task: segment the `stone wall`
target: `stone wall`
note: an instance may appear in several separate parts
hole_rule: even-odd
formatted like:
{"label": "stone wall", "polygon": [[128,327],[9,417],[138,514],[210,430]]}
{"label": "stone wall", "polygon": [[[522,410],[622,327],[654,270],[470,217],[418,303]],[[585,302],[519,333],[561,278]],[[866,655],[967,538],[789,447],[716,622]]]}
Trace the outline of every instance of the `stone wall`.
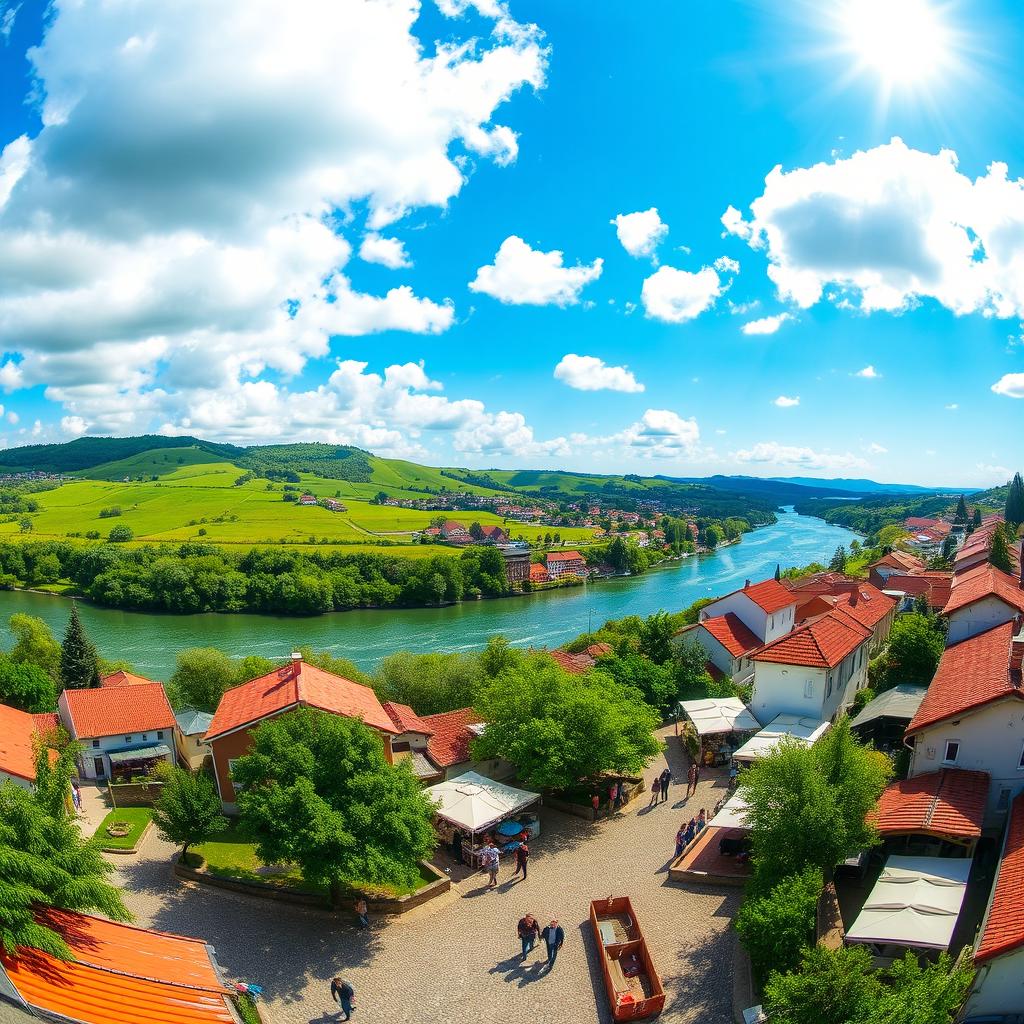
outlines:
{"label": "stone wall", "polygon": [[153,806],[160,795],[163,786],[162,782],[155,781],[146,783],[109,784],[108,788],[114,807],[128,807]]}

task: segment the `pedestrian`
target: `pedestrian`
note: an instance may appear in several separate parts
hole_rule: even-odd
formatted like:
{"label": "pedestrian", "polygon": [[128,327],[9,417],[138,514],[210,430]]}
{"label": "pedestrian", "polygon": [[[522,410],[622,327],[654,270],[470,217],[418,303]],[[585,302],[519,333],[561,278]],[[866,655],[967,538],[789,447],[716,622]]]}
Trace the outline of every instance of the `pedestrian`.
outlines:
{"label": "pedestrian", "polygon": [[361,929],[365,929],[369,927],[368,910],[368,905],[365,898],[361,897],[355,901],[354,909],[357,919],[357,926]]}
{"label": "pedestrian", "polygon": [[660,798],[660,777],[655,777],[651,784],[651,798],[648,807],[652,807],[658,803]]}
{"label": "pedestrian", "polygon": [[613,812],[618,809],[619,785],[617,781],[611,785],[609,792],[609,801],[610,811]]}
{"label": "pedestrian", "polygon": [[698,834],[707,826],[707,816],[706,809],[701,808],[697,820],[697,826],[696,830]]}
{"label": "pedestrian", "polygon": [[696,793],[697,785],[699,782],[702,766],[699,760],[694,762],[695,773],[694,790],[694,794]]}
{"label": "pedestrian", "polygon": [[691,841],[692,843],[697,831],[697,827],[696,818],[691,817],[690,821],[687,825],[684,834],[684,846],[688,846]]}
{"label": "pedestrian", "polygon": [[354,989],[350,982],[337,977],[331,981],[331,992],[332,1000],[339,1003],[345,1015],[341,1020],[346,1021],[350,1020],[352,1012],[355,1008],[354,1001]]}
{"label": "pedestrian", "polygon": [[685,836],[685,826],[681,825],[676,835],[675,858],[678,859],[681,855],[686,845]]}
{"label": "pedestrian", "polygon": [[528,846],[526,842],[522,842],[515,851],[515,858],[516,868],[513,877],[517,877],[521,870],[524,881],[527,877],[527,864],[530,854]]}
{"label": "pedestrian", "polygon": [[487,872],[489,877],[488,888],[493,888],[497,885],[497,881],[500,859],[499,852],[489,838],[486,844],[481,851],[481,865]]}
{"label": "pedestrian", "polygon": [[547,953],[547,966],[549,970],[553,967],[558,953],[564,941],[564,932],[557,919],[552,919],[549,925],[540,933],[546,945]]}
{"label": "pedestrian", "polygon": [[671,780],[671,771],[667,766],[661,774],[659,779],[661,798],[663,801],[667,801],[668,797],[668,792]]}
{"label": "pedestrian", "polygon": [[541,934],[539,923],[532,914],[528,913],[518,921],[517,932],[522,944],[522,958],[525,959],[528,954],[534,947]]}
{"label": "pedestrian", "polygon": [[688,782],[686,796],[688,799],[691,794],[696,792],[698,773],[696,761],[691,761],[688,770],[687,778]]}

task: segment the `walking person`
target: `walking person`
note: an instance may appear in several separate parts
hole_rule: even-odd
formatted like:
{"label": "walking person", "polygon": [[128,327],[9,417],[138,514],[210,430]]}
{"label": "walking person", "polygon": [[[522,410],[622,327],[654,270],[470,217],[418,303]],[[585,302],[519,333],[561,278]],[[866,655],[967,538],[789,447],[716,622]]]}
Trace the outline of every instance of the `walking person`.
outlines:
{"label": "walking person", "polygon": [[361,930],[369,928],[368,909],[368,905],[366,899],[361,897],[355,902],[354,909],[357,919],[357,927]]}
{"label": "walking person", "polygon": [[341,1020],[349,1021],[354,1008],[354,989],[350,982],[337,977],[331,981],[331,992],[332,1000],[340,1004],[342,1011],[345,1015]]}
{"label": "walking person", "polygon": [[686,798],[688,799],[696,790],[698,775],[697,762],[692,760],[688,768],[687,779],[687,787]]}
{"label": "walking person", "polygon": [[685,826],[681,825],[676,835],[675,858],[678,859],[681,855],[686,845],[685,834]]}
{"label": "walking person", "polygon": [[539,923],[532,914],[528,913],[518,921],[517,932],[522,944],[522,956],[524,960],[542,934]]}
{"label": "walking person", "polygon": [[530,854],[527,843],[524,840],[517,848],[514,853],[516,868],[513,877],[518,876],[521,870],[524,881],[527,877],[527,864]]}
{"label": "walking person", "polygon": [[481,852],[481,862],[482,866],[488,873],[489,879],[487,888],[492,888],[496,887],[500,860],[500,855],[497,849],[489,839]]}
{"label": "walking person", "polygon": [[668,792],[671,780],[671,771],[667,766],[660,775],[659,782],[660,792],[662,801],[667,801],[668,797]]}
{"label": "walking person", "polygon": [[547,953],[547,966],[548,970],[553,968],[558,953],[564,941],[564,931],[557,919],[552,919],[549,925],[542,930],[541,935],[545,942]]}
{"label": "walking person", "polygon": [[648,807],[652,807],[658,803],[660,799],[660,776],[656,776],[651,784],[651,798]]}

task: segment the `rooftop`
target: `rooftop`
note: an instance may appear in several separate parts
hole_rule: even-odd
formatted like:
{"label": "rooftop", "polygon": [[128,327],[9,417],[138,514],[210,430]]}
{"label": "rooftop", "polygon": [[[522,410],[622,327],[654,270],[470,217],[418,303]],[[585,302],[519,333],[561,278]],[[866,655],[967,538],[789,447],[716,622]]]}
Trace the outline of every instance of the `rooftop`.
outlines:
{"label": "rooftop", "polygon": [[399,733],[417,733],[430,736],[431,730],[422,719],[410,706],[393,702],[382,702],[382,707],[395,726]]}
{"label": "rooftop", "polygon": [[546,556],[546,561],[558,561],[583,560],[583,556],[577,551],[562,551],[558,552],[549,552]]}
{"label": "rooftop", "polygon": [[0,703],[0,772],[30,781],[34,781],[36,777],[34,743],[45,728],[33,715]]}
{"label": "rooftop", "polygon": [[954,576],[950,596],[942,612],[947,615],[992,595],[1020,611],[1024,611],[1024,593],[1017,578],[999,569],[987,562],[984,562]]}
{"label": "rooftop", "polygon": [[458,710],[431,715],[422,716],[422,721],[431,729],[432,734],[428,744],[428,753],[431,760],[441,768],[446,768],[470,760],[469,743],[477,735],[469,727],[481,723],[482,719],[471,707]]}
{"label": "rooftop", "polygon": [[741,592],[764,611],[771,614],[796,603],[796,600],[787,588],[780,582],[771,578],[758,583],[745,585],[741,590],[733,593]]}
{"label": "rooftop", "polygon": [[833,610],[799,627],[788,634],[762,648],[752,655],[756,661],[824,668],[833,668],[872,635],[871,630],[841,611]]}
{"label": "rooftop", "polygon": [[203,712],[191,707],[184,707],[175,712],[175,719],[182,734],[186,736],[205,735],[208,730],[213,719],[213,715],[207,712]]}
{"label": "rooftop", "polygon": [[925,833],[953,839],[966,840],[980,838],[989,788],[989,773],[951,768],[942,769],[891,783],[882,794],[874,818],[882,836]]}
{"label": "rooftop", "polygon": [[699,624],[735,658],[741,657],[761,646],[762,641],[746,626],[738,616],[731,612],[724,615],[714,616],[703,620]]}
{"label": "rooftop", "polygon": [[102,687],[93,689],[65,689],[63,694],[77,738],[93,738],[146,732],[174,728],[176,721],[162,684],[158,682],[147,682],[129,686]]}
{"label": "rooftop", "polygon": [[1012,801],[1009,819],[998,871],[987,911],[981,927],[980,939],[975,954],[975,962],[984,962],[1024,945],[1024,915],[1020,912],[1024,899],[1024,792]]}
{"label": "rooftop", "polygon": [[100,687],[109,687],[128,686],[152,684],[154,681],[144,677],[123,670],[119,670],[100,678]]}
{"label": "rooftop", "polygon": [[926,687],[910,684],[898,684],[880,694],[863,707],[860,712],[851,722],[852,727],[862,726],[881,718],[889,718],[904,719],[908,722],[914,717],[926,693]]}

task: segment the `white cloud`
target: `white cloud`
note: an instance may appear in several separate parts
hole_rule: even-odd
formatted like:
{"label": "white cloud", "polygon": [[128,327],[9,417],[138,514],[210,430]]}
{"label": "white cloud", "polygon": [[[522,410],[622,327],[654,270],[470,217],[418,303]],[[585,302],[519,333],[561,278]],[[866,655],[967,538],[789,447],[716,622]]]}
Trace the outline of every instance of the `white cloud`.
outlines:
{"label": "white cloud", "polygon": [[876,442],[871,442],[866,447],[866,451],[871,454],[884,454],[888,452],[888,449],[882,445]]}
{"label": "white cloud", "polygon": [[76,416],[66,416],[61,419],[61,428],[64,433],[71,436],[79,436],[85,433],[87,426],[86,421],[80,417]]}
{"label": "white cloud", "polygon": [[958,403],[951,403],[944,406],[945,410],[950,411],[955,411],[959,409]]}
{"label": "white cloud", "polygon": [[1024,373],[1009,373],[1003,375],[999,380],[991,386],[991,390],[995,393],[1008,397],[1017,399],[1024,398]]}
{"label": "white cloud", "polygon": [[699,427],[695,418],[684,419],[671,410],[648,409],[639,420],[611,438],[598,439],[600,443],[609,442],[621,445],[634,454],[650,458],[677,458],[693,453],[700,439]]}
{"label": "white cloud", "polygon": [[397,239],[383,236],[372,232],[365,236],[360,246],[359,255],[361,259],[367,262],[379,264],[391,269],[398,269],[412,267],[412,262],[404,248],[404,243]]}
{"label": "white cloud", "polygon": [[874,366],[870,364],[852,374],[854,376],[867,379],[878,379],[882,377],[882,374],[877,371]]}
{"label": "white cloud", "polygon": [[1002,465],[994,465],[983,463],[977,463],[976,468],[987,478],[991,479],[997,484],[1005,483],[1012,476],[1012,470]]}
{"label": "white cloud", "polygon": [[799,406],[800,402],[799,396],[791,397],[780,395],[773,402],[774,405],[781,408],[787,408]]}
{"label": "white cloud", "polygon": [[721,273],[736,275],[740,274],[740,266],[739,262],[726,256],[722,256],[715,260],[713,265],[715,269]]}
{"label": "white cloud", "polygon": [[784,313],[769,316],[745,323],[741,328],[742,333],[746,335],[770,335],[776,333],[784,323],[792,319],[792,314]]}
{"label": "white cloud", "polygon": [[21,8],[21,3],[15,4],[0,4],[0,35],[3,39],[5,44],[9,41],[10,36],[13,30],[15,21]]}
{"label": "white cloud", "polygon": [[737,462],[745,464],[769,464],[778,467],[820,471],[824,470],[831,471],[868,468],[868,463],[862,458],[851,453],[838,453],[827,451],[817,451],[808,447],[792,446],[784,445],[774,441],[757,443],[749,449],[741,449],[731,454]]}
{"label": "white cloud", "polygon": [[956,154],[946,149],[934,155],[909,148],[899,138],[851,157],[785,172],[778,166],[767,175],[763,194],[751,203],[752,218],[747,221],[731,206],[721,218],[725,229],[768,253],[769,274],[781,297],[808,308],[831,289],[833,299],[868,312],[876,310],[903,311],[921,299],[931,298],[957,314],[977,313],[1005,317],[1024,315],[1024,179],[1010,179],[1006,164],[993,161],[984,175],[972,179],[958,171]]}
{"label": "white cloud", "polygon": [[498,250],[493,264],[479,267],[476,277],[469,285],[470,290],[489,295],[506,304],[556,305],[562,307],[578,303],[582,289],[601,275],[603,262],[600,258],[588,265],[564,266],[564,255],[559,249],[546,252],[533,249],[517,235],[507,237]]}
{"label": "white cloud", "polygon": [[608,390],[633,393],[645,391],[644,385],[637,381],[633,373],[625,366],[610,366],[597,357],[566,354],[555,367],[554,377],[574,389],[585,391]]}
{"label": "white cloud", "polygon": [[19,422],[20,416],[14,411],[12,410],[7,412],[6,417],[9,424],[15,425]]}
{"label": "white cloud", "polygon": [[[0,348],[17,356],[0,369],[0,385],[9,388],[48,385],[47,395],[92,429],[139,429],[206,400],[204,384],[237,397],[244,385],[265,384],[265,374],[297,375],[309,359],[327,356],[329,338],[389,329],[436,334],[454,322],[452,303],[418,296],[405,284],[374,296],[357,292],[343,272],[352,250],[343,235],[353,222],[374,234],[418,207],[445,208],[467,181],[466,151],[504,164],[516,157],[516,134],[493,119],[496,111],[517,89],[543,86],[547,55],[537,29],[512,21],[502,3],[475,3],[476,12],[494,20],[476,40],[454,23],[444,43],[423,47],[416,34],[419,5],[359,0],[225,0],[214,5],[198,0],[123,5],[81,0],[54,5],[40,45],[29,51],[43,128],[9,142],[0,157]],[[466,5],[450,0],[446,14],[458,15]]]}
{"label": "white cloud", "polygon": [[663,266],[643,282],[641,297],[647,317],[671,323],[681,323],[695,318],[712,306],[725,289],[715,269],[705,267],[695,273]]}
{"label": "white cloud", "polygon": [[653,256],[658,246],[665,238],[669,230],[668,225],[662,222],[657,209],[653,207],[645,211],[617,215],[610,223],[615,226],[618,239],[627,253],[635,257],[644,257]]}

